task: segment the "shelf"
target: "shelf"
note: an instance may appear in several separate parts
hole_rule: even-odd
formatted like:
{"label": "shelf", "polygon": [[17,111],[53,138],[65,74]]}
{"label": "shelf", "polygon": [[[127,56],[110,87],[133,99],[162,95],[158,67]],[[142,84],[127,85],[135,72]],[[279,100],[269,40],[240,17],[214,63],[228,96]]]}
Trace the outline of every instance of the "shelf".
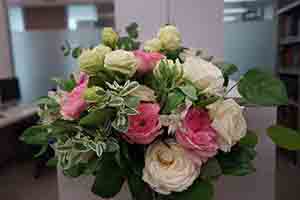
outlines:
{"label": "shelf", "polygon": [[279,15],[289,12],[294,9],[300,7],[300,0],[298,0],[294,2],[287,5],[282,8],[281,8],[277,11],[277,15]]}
{"label": "shelf", "polygon": [[284,39],[281,39],[280,41],[280,45],[291,45],[300,43],[300,37],[298,36],[290,36]]}
{"label": "shelf", "polygon": [[280,74],[293,75],[300,75],[300,67],[282,67],[281,68],[280,67],[278,71]]}

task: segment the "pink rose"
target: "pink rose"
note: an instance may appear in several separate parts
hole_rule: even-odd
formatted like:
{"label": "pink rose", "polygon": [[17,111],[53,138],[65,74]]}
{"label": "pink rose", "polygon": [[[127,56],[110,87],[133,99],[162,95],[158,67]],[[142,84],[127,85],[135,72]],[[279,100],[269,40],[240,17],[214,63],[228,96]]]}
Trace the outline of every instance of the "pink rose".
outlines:
{"label": "pink rose", "polygon": [[148,144],[152,142],[160,133],[161,123],[160,125],[159,116],[160,107],[158,104],[146,103],[142,103],[138,106],[138,110],[139,114],[131,116],[129,116],[129,127],[128,132],[124,135],[129,142],[131,143],[144,144]]}
{"label": "pink rose", "polygon": [[138,67],[137,69],[138,73],[143,74],[147,73],[152,71],[158,62],[164,57],[162,54],[154,52],[150,53],[145,52],[141,50],[136,50],[138,51],[134,51],[134,54],[138,61]]}
{"label": "pink rose", "polygon": [[187,113],[182,123],[182,127],[176,131],[176,138],[179,144],[181,144],[187,151],[192,159],[198,163],[205,162],[207,159],[216,155],[218,147],[216,140],[216,132],[211,126],[211,122],[208,113],[202,109],[190,108]]}
{"label": "pink rose", "polygon": [[61,108],[60,112],[64,119],[69,120],[79,119],[81,113],[86,109],[87,104],[85,100],[84,99],[83,94],[88,85],[88,79],[89,79],[87,75],[83,73],[81,73],[77,85],[70,93],[66,93],[66,94],[62,99],[61,104]]}

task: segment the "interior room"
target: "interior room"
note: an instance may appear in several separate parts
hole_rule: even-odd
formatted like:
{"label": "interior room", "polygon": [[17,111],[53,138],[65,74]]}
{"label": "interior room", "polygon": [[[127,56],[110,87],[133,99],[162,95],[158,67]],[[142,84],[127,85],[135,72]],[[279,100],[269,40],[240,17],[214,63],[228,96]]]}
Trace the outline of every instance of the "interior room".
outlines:
{"label": "interior room", "polygon": [[300,131],[300,96],[300,0],[150,0],[0,0],[0,200],[106,200],[197,200],[300,200]]}

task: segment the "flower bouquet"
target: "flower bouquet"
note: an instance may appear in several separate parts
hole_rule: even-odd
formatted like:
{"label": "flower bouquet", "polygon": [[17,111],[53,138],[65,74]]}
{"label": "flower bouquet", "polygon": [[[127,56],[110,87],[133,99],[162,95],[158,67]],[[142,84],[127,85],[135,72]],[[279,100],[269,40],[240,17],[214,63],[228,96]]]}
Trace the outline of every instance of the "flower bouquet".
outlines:
{"label": "flower bouquet", "polygon": [[[40,120],[38,124],[26,130],[21,139],[27,143],[42,145],[40,155],[50,147],[54,149],[56,156],[47,163],[58,165],[66,175],[73,177],[84,175],[95,175],[95,181],[91,191],[103,198],[111,198],[118,194],[124,183],[128,184],[133,199],[209,200],[213,198],[213,182],[223,175],[243,176],[254,172],[255,168],[252,164],[256,154],[255,149],[257,138],[254,132],[248,130],[243,114],[243,105],[247,103],[266,106],[285,105],[288,101],[284,85],[268,73],[253,68],[236,83],[229,88],[230,76],[238,70],[235,65],[220,62],[198,50],[182,47],[180,34],[175,26],[167,25],[161,28],[155,38],[145,42],[142,49],[138,39],[137,23],[127,27],[128,36],[121,37],[111,28],[104,28],[102,35],[102,43],[92,48],[64,48],[65,54],[72,54],[78,61],[79,69],[67,80],[55,79],[58,85],[57,90],[50,92],[47,97],[42,97],[37,103],[40,108]],[[228,98],[228,93],[236,87],[240,95],[238,99]],[[278,132],[279,126],[270,128],[270,133]]]}

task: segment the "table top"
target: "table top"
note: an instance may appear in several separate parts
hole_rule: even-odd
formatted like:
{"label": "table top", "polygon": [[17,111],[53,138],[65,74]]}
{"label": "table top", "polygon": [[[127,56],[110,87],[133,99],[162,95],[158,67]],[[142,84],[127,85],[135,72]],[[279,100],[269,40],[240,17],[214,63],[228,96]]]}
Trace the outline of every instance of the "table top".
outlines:
{"label": "table top", "polygon": [[14,123],[16,123],[26,118],[30,117],[34,115],[38,112],[38,108],[36,105],[30,104],[19,104],[17,105],[11,106],[6,109],[2,111],[0,109],[0,128],[2,128]]}

